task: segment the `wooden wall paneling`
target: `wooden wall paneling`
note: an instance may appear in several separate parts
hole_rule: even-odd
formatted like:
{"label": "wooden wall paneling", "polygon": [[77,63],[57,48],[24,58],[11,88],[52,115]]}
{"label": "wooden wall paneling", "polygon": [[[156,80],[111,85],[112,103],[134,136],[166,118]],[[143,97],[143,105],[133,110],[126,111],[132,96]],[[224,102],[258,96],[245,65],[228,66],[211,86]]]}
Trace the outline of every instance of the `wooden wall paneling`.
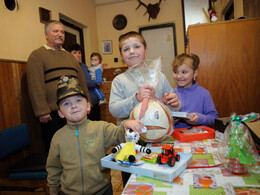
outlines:
{"label": "wooden wall paneling", "polygon": [[10,65],[6,62],[5,61],[2,65],[3,67],[1,71],[1,78],[3,85],[1,89],[2,103],[2,107],[4,115],[3,117],[5,124],[4,128],[12,127],[18,124],[20,124],[21,120],[20,119],[20,115],[16,113],[20,113],[19,99],[19,95],[17,96],[19,88],[17,85],[17,82],[14,82],[14,72],[12,64]]}
{"label": "wooden wall paneling", "polygon": [[[4,129],[18,125],[23,123],[26,121],[21,117],[26,116],[26,112],[22,112],[25,111],[24,102],[21,102],[21,98],[23,93],[21,85],[21,78],[25,72],[25,63],[14,62],[10,61],[0,60],[0,94],[1,92],[0,99],[0,117],[1,121],[0,130],[4,130]],[[8,168],[27,156],[28,156],[31,151],[31,147],[27,147],[27,148],[20,151],[12,155],[5,158],[0,161],[0,174]],[[31,135],[32,139],[33,141],[33,137]]]}
{"label": "wooden wall paneling", "polygon": [[1,130],[5,129],[6,123],[5,125],[4,115],[4,111],[3,106],[4,102],[3,95],[1,94],[5,93],[3,91],[5,87],[4,84],[3,79],[1,79],[3,76],[2,77],[3,73],[3,68],[0,68],[0,130]]}
{"label": "wooden wall paneling", "polygon": [[31,145],[32,145],[31,149],[33,153],[39,153],[44,152],[44,145],[42,137],[41,125],[38,118],[35,117],[31,104],[29,94],[27,84],[27,80],[26,75],[25,73],[21,79],[21,92],[22,90],[21,97],[21,111],[22,109],[21,115],[22,115],[21,119],[26,123],[27,123],[30,134],[31,140]]}
{"label": "wooden wall paneling", "polygon": [[260,28],[259,19],[249,19],[245,20],[240,20],[197,25],[190,26],[188,30],[189,36],[189,51],[196,54],[200,57],[201,61],[198,78],[199,85],[209,90],[219,113],[220,117],[229,116],[234,112],[238,114],[244,114],[252,112],[260,112],[260,108],[259,101],[260,97],[259,93],[259,83],[260,85],[259,74],[260,69],[259,48],[260,44],[259,39]]}
{"label": "wooden wall paneling", "polygon": [[0,131],[20,124],[27,123],[30,134],[31,140],[31,151],[35,153],[44,151],[44,149],[41,132],[41,128],[40,124],[38,120],[34,115],[31,105],[28,92],[26,74],[26,63],[8,60],[0,60],[0,94],[1,92],[0,101],[1,106],[0,109],[0,115],[1,119],[0,126]]}

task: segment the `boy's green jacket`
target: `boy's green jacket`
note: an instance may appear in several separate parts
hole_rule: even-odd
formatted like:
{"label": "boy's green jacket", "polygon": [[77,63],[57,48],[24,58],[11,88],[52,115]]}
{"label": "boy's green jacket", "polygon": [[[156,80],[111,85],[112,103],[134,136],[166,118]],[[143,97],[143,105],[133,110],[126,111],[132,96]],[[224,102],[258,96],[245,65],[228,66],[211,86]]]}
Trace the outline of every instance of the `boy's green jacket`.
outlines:
{"label": "boy's green jacket", "polygon": [[104,168],[101,165],[101,158],[105,157],[108,147],[116,145],[125,142],[125,131],[123,126],[124,122],[118,127],[113,124],[102,121],[92,121],[85,119],[81,125],[74,125],[68,124],[58,131],[57,131],[52,140],[46,166],[48,174],[48,184],[50,188],[50,194],[58,194],[59,187],[61,186],[61,190],[66,194],[72,195],[89,194],[103,194],[109,186],[107,185],[111,182],[110,169]]}

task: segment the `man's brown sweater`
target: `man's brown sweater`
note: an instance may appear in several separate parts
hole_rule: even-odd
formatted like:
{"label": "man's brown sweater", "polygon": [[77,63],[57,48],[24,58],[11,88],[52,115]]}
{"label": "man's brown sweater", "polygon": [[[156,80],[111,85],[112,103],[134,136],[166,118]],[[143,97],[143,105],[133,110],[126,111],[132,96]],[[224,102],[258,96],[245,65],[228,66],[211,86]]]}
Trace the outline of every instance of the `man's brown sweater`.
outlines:
{"label": "man's brown sweater", "polygon": [[84,91],[87,96],[89,102],[91,102],[88,90],[84,76],[81,67],[72,54],[64,50],[59,50],[47,49],[43,46],[38,49],[34,50],[29,57],[27,63],[27,74],[28,88],[31,102],[36,118],[47,114],[53,111],[58,111],[58,106],[56,105],[57,97],[57,81],[61,76],[66,75],[71,75],[78,79],[80,84]]}

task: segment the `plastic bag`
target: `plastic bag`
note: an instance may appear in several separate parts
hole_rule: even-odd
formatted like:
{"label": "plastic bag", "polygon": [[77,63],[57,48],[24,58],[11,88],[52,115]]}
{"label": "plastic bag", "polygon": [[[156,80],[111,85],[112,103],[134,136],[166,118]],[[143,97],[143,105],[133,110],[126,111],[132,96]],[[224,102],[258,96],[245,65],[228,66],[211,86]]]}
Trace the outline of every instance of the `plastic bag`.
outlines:
{"label": "plastic bag", "polygon": [[253,166],[257,164],[258,153],[253,140],[250,133],[249,129],[247,127],[238,116],[232,115],[230,123],[225,130],[224,135],[219,144],[218,150],[219,156],[226,168],[230,171],[234,173],[241,174],[248,172]]}
{"label": "plastic bag", "polygon": [[139,89],[146,84],[152,85],[151,86],[154,88],[155,92],[157,87],[160,79],[161,65],[161,57],[156,58],[158,59],[153,60],[149,60],[141,61],[135,65],[129,68],[129,72],[131,76],[137,85]]}
{"label": "plastic bag", "polygon": [[[136,106],[132,111],[129,118],[143,121],[145,126],[147,126],[148,132],[141,134],[141,139],[146,142],[157,142],[162,140],[168,137],[173,131],[173,123],[171,114],[170,110],[166,105],[159,101],[162,100],[155,97],[152,99],[144,98],[141,103]],[[154,88],[155,94],[157,89],[159,85],[158,84],[160,80],[161,64],[161,56],[158,59],[152,60],[141,61],[132,67],[130,67],[128,71],[135,82],[139,89],[146,84],[148,84]]]}

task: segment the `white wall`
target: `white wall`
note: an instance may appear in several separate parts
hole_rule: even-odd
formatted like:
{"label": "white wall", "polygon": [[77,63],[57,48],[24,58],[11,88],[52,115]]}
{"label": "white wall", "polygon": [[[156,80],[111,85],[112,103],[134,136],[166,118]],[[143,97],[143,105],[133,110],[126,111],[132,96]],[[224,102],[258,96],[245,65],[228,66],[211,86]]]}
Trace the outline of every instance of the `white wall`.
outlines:
{"label": "white wall", "polygon": [[40,23],[39,14],[39,6],[52,11],[52,19],[59,20],[59,12],[67,16],[86,27],[84,30],[85,37],[86,55],[89,56],[92,51],[98,49],[97,38],[96,15],[94,0],[44,0],[25,0],[23,1],[18,1],[18,10],[13,12],[10,11],[5,8],[4,1],[0,1],[0,44],[1,42],[0,51],[0,59],[6,59],[22,61],[26,61],[29,55],[33,50],[46,43],[44,35],[44,24]]}
{"label": "white wall", "polygon": [[[182,11],[182,7],[181,0],[166,0],[161,2],[160,11],[157,17],[157,19],[148,21],[148,14],[144,15],[146,10],[142,5],[137,11],[136,9],[139,3],[134,0],[127,1],[110,4],[106,4],[96,7],[97,17],[98,39],[99,48],[99,52],[102,54],[101,46],[103,40],[112,40],[113,46],[113,54],[108,54],[102,55],[103,58],[103,62],[108,64],[108,67],[119,67],[123,65],[123,63],[121,60],[119,49],[118,38],[120,35],[129,31],[138,31],[138,28],[141,27],[166,23],[175,23],[176,27],[177,51],[178,54],[184,52],[184,33]],[[115,29],[112,24],[113,18],[118,14],[122,14],[126,16],[127,20],[127,25],[124,30],[119,31]],[[158,0],[143,0],[143,2],[147,4],[149,3],[153,4],[158,2]],[[119,60],[119,63],[114,63],[114,59],[116,56]],[[103,1],[99,1],[99,3],[107,3]]]}
{"label": "white wall", "polygon": [[[85,40],[86,60],[90,56],[91,52],[96,51],[102,53],[101,46],[103,40],[112,40],[113,44],[113,55],[108,54],[103,55],[104,61],[110,67],[119,67],[123,65],[121,61],[118,49],[118,36],[131,30],[136,30],[140,27],[165,23],[174,22],[176,26],[177,54],[184,52],[184,38],[181,0],[163,0],[161,3],[161,9],[156,20],[151,19],[148,23],[148,14],[143,16],[146,10],[142,5],[137,11],[138,2],[135,0],[96,0],[100,6],[95,7],[95,0],[26,0],[18,0],[18,10],[14,12],[7,10],[4,5],[4,0],[0,1],[0,59],[5,59],[26,61],[31,51],[46,43],[43,32],[44,24],[40,23],[39,14],[39,6],[51,10],[52,15],[52,19],[59,20],[59,12],[85,26],[84,32]],[[117,14],[123,14],[127,17],[128,23],[125,29],[118,31],[113,28],[112,21]],[[243,9],[241,8],[243,0],[234,0],[236,16],[242,16]],[[144,3],[157,3],[159,0],[143,0]],[[118,56],[119,63],[114,63],[113,59]],[[221,0],[222,4],[226,0]],[[106,4],[112,2],[112,4]]]}
{"label": "white wall", "polygon": [[[207,12],[208,8],[208,0],[195,0],[197,1],[191,0],[184,0],[185,19],[186,31],[187,33],[187,29],[189,25],[202,23],[206,23],[210,20]],[[203,10],[203,8],[206,12],[206,15],[205,13]]]}

